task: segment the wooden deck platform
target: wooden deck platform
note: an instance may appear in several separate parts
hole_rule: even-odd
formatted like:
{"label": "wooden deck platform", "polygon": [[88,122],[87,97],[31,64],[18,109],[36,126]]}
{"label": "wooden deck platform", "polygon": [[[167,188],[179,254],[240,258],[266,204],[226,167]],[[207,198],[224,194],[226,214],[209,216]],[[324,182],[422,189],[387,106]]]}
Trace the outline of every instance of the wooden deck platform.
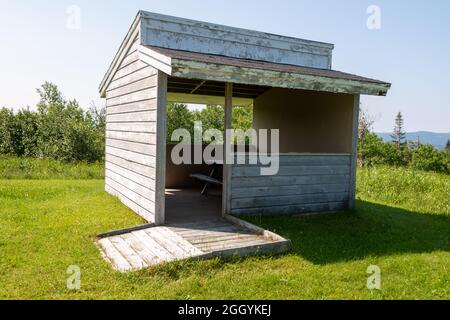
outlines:
{"label": "wooden deck platform", "polygon": [[113,232],[100,238],[98,242],[102,255],[115,269],[123,272],[137,270],[167,262],[192,258],[205,259],[215,257],[229,257],[235,255],[244,256],[262,253],[279,253],[287,251],[290,245],[289,241],[277,235],[243,221],[234,217],[228,216],[223,219],[219,219],[196,222],[173,224],[165,226],[145,226],[127,230]]}

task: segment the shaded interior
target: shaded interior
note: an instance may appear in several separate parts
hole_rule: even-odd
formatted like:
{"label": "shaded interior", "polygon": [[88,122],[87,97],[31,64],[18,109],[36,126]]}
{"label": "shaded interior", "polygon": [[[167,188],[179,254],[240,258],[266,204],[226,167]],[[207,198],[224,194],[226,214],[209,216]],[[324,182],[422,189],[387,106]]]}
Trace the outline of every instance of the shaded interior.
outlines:
{"label": "shaded interior", "polygon": [[[257,147],[251,149],[263,152],[277,152],[281,154],[297,153],[302,154],[350,154],[352,147],[353,95],[302,90],[297,90],[238,84],[233,84],[233,98],[244,98],[253,103],[253,129],[280,129],[279,150],[272,150],[268,140],[268,147]],[[176,165],[171,162],[171,155],[174,145],[168,145],[166,157],[166,221],[170,223],[181,221],[194,221],[207,218],[220,218],[222,214],[222,187],[218,185],[208,184],[208,192],[205,196],[200,193],[207,183],[192,178],[191,174],[211,175],[212,166],[205,163]],[[168,93],[175,93],[186,94],[202,98],[208,96],[225,97],[225,82],[169,77],[168,82]],[[215,178],[221,179],[223,166],[216,166]]]}

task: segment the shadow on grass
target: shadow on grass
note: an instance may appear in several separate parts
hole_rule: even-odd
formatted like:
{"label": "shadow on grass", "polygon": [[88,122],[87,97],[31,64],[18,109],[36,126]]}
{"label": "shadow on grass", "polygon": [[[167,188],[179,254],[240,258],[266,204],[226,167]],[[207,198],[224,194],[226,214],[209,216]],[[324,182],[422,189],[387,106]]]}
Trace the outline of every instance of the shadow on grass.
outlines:
{"label": "shadow on grass", "polygon": [[406,253],[424,253],[436,251],[450,251],[449,241],[450,233],[450,216],[425,214],[363,201],[358,201],[357,208],[354,212],[344,212],[313,216],[272,217],[247,217],[246,219],[272,231],[276,232],[292,241],[294,253],[316,264],[324,264],[357,260],[372,256],[382,256]]}

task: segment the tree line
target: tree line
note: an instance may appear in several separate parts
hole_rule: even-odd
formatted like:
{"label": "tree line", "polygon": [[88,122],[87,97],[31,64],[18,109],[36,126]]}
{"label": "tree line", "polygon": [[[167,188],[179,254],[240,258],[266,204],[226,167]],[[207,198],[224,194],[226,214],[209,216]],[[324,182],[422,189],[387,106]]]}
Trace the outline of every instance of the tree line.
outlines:
{"label": "tree line", "polygon": [[85,161],[89,162],[102,161],[104,153],[105,110],[93,106],[86,111],[82,109],[76,100],[66,100],[56,85],[47,82],[37,89],[40,99],[36,107],[36,111],[32,111],[28,108],[19,110],[16,114],[11,109],[4,108],[0,109],[0,154],[22,157],[49,158],[67,162]]}
{"label": "tree line", "polygon": [[[83,110],[76,100],[66,100],[56,85],[46,82],[37,91],[40,97],[35,112],[28,109],[22,109],[15,113],[11,110],[6,108],[0,109],[0,154],[22,157],[29,157],[55,159],[67,162],[75,162],[79,161],[94,162],[104,160],[106,113],[104,108],[98,108],[94,105],[87,110]],[[380,165],[409,166],[422,170],[450,173],[450,140],[445,151],[438,150],[431,145],[423,144],[419,141],[407,141],[404,129],[404,120],[401,112],[397,115],[392,135],[392,141],[385,142],[371,130],[375,121],[365,112],[361,112],[359,127],[358,163],[362,166]],[[224,131],[224,110],[221,106],[209,105],[205,108],[192,110],[185,104],[169,104],[167,109],[168,125],[168,143],[176,143],[171,140],[171,134],[175,129],[182,128],[190,130],[193,136],[194,124],[197,120],[202,122],[203,130],[210,129],[216,129]],[[233,128],[246,130],[252,127],[253,116],[252,107],[233,107]]]}
{"label": "tree line", "polygon": [[450,141],[448,141],[445,150],[440,150],[429,144],[422,144],[419,138],[415,141],[410,141],[406,140],[406,134],[404,130],[404,120],[400,111],[397,115],[391,137],[391,141],[386,142],[372,131],[372,127],[374,123],[373,118],[365,112],[361,112],[359,127],[358,160],[360,166],[382,165],[401,166],[408,166],[420,170],[450,173]]}
{"label": "tree line", "polygon": [[[193,138],[195,122],[200,121],[202,125],[203,132],[209,129],[216,129],[222,132],[225,132],[225,125],[224,120],[225,116],[225,112],[223,107],[219,105],[208,105],[204,108],[196,110],[190,110],[186,104],[173,103],[168,105],[167,111],[168,123],[168,133],[167,137],[168,143],[177,143],[176,141],[172,141],[171,138],[173,131],[180,128],[188,130]],[[253,110],[251,106],[234,106],[232,112],[232,128],[246,131],[252,128],[253,122]],[[208,143],[211,141],[204,141],[204,143]]]}
{"label": "tree line", "polygon": [[[76,162],[80,161],[93,162],[104,160],[106,115],[105,108],[99,108],[94,105],[84,111],[76,100],[66,100],[56,85],[47,81],[37,90],[40,99],[34,111],[27,108],[14,113],[12,109],[0,108],[0,155],[7,155],[21,157],[29,157],[45,159],[53,159],[68,162]],[[224,109],[220,106],[212,105],[200,110],[190,110],[186,104],[169,104],[167,113],[168,121],[168,143],[172,143],[171,134],[175,129],[184,128],[193,131],[195,121],[201,121],[204,129],[215,128],[224,131]],[[252,109],[248,107],[238,107],[233,109],[234,125],[239,128],[248,129],[252,127]]]}

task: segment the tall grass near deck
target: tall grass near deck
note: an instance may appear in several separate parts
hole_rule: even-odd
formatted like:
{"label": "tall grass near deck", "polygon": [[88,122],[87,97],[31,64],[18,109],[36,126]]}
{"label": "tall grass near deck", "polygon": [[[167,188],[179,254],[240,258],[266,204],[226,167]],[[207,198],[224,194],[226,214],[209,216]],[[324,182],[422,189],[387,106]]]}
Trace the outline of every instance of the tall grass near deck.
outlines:
{"label": "tall grass near deck", "polygon": [[98,162],[90,164],[85,162],[71,163],[64,163],[60,161],[48,159],[23,158],[4,156],[0,156],[0,179],[23,179],[42,180],[55,179],[67,180],[104,179],[104,164]]}
{"label": "tall grass near deck", "polygon": [[407,168],[382,166],[380,167],[366,167],[358,170],[357,197],[362,200],[380,203],[387,203],[394,206],[400,206],[403,208],[411,210],[418,210],[422,213],[433,214],[445,214],[450,215],[450,175],[441,173],[426,172]]}

